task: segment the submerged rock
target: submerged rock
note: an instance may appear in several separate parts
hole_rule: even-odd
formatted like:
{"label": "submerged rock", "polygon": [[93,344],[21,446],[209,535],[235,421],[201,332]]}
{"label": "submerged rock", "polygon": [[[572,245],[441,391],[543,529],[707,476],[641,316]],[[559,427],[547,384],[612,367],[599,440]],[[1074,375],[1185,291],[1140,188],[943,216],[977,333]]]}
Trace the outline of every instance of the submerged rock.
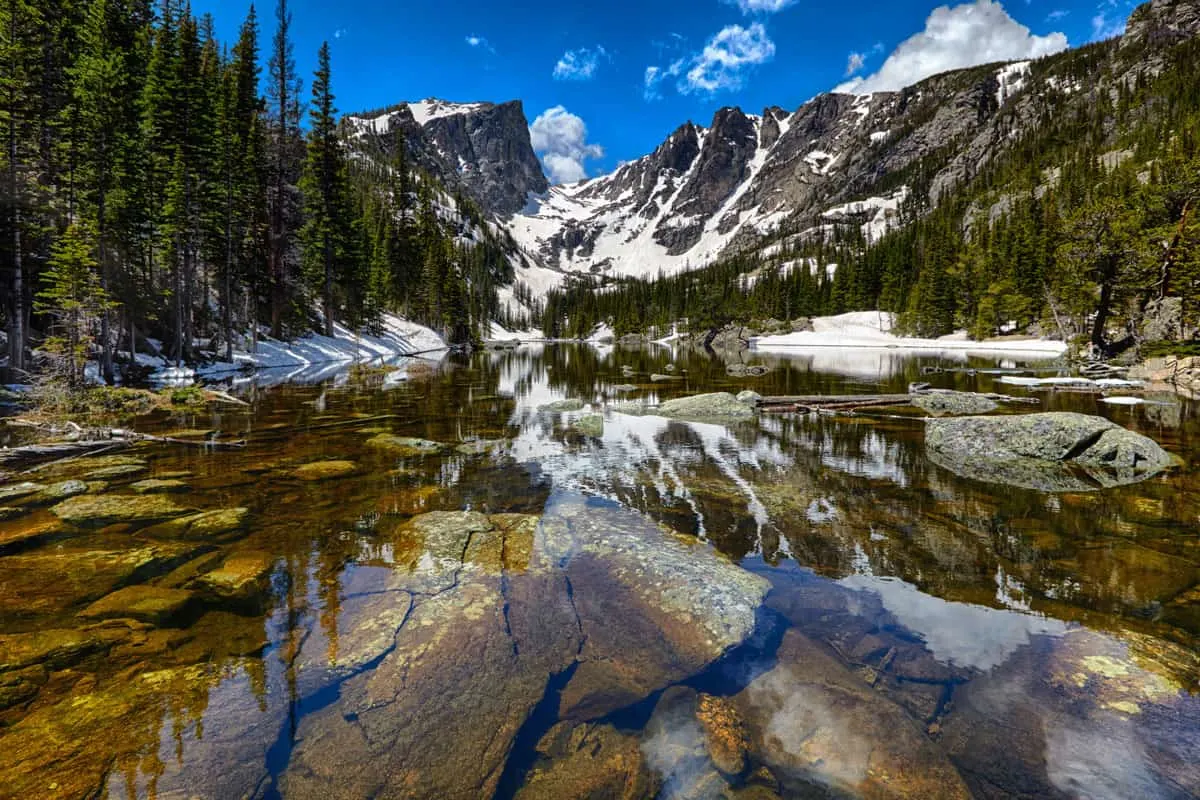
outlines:
{"label": "submerged rock", "polygon": [[42,484],[27,481],[8,485],[0,486],[0,502],[12,501],[45,491],[47,487]]}
{"label": "submerged rock", "polygon": [[612,724],[593,725],[584,723],[574,727],[558,725],[538,744],[539,751],[548,759],[548,763],[533,769],[515,796],[517,800],[589,800],[593,798],[617,798],[621,800],[632,800],[657,796],[660,782],[643,755],[640,739],[637,735],[619,732]]}
{"label": "submerged rock", "polygon": [[96,619],[130,618],[156,625],[168,623],[180,617],[193,602],[193,593],[184,590],[146,585],[138,585],[117,590],[94,602],[81,612],[82,617]]}
{"label": "submerged rock", "polygon": [[98,480],[125,477],[139,474],[146,471],[148,468],[144,463],[140,464],[131,464],[115,465],[92,470],[84,474],[83,477],[88,480]]}
{"label": "submerged rock", "polygon": [[193,586],[204,598],[239,603],[246,603],[258,600],[269,588],[269,579],[277,559],[269,553],[250,551],[230,554],[219,567],[198,577]]}
{"label": "submerged rock", "polygon": [[115,523],[150,522],[180,517],[195,510],[177,505],[172,499],[160,496],[116,495],[79,495],[66,500],[51,508],[52,513],[64,521],[76,525],[91,527],[101,527]]}
{"label": "submerged rock", "polygon": [[926,425],[926,451],[931,461],[958,474],[978,480],[1046,491],[1084,491],[1133,483],[1155,475],[1173,465],[1173,457],[1152,440],[1100,417],[1060,412],[1014,416],[977,417],[931,420]]}
{"label": "submerged rock", "polygon": [[649,379],[654,382],[679,381],[683,380],[682,376],[666,374],[652,373]]}
{"label": "submerged rock", "polygon": [[977,415],[990,413],[998,408],[998,404],[989,398],[976,394],[961,392],[933,392],[915,396],[910,404],[935,416]]}
{"label": "submerged rock", "polygon": [[345,477],[356,474],[359,466],[354,462],[345,460],[327,460],[307,463],[296,468],[290,473],[291,477],[304,481],[317,482]]}
{"label": "submerged rock", "polygon": [[25,511],[19,508],[3,506],[0,506],[0,522],[4,522],[18,517],[25,513]]}
{"label": "submerged rock", "polygon": [[600,515],[582,504],[562,507],[557,514],[543,518],[538,538],[537,558],[548,564],[563,563],[572,587],[572,598],[585,639],[574,675],[561,694],[560,716],[570,719],[591,719],[630,704],[667,685],[693,674],[745,639],[754,629],[757,610],[767,590],[766,580],[735,565],[706,546],[629,512],[606,511]]}
{"label": "submerged rock", "polygon": [[379,434],[365,441],[365,446],[385,451],[390,455],[402,457],[408,457],[434,455],[446,448],[440,443],[418,438],[397,436],[388,434]]}
{"label": "submerged rock", "polygon": [[131,484],[129,488],[136,493],[143,494],[184,493],[191,491],[191,487],[182,481],[175,479],[148,479]]}
{"label": "submerged rock", "polygon": [[57,502],[89,492],[89,484],[78,480],[67,480],[49,486],[40,492],[33,498],[33,502],[48,504]]}
{"label": "submerged rock", "polygon": [[483,439],[460,443],[454,447],[456,453],[467,456],[473,456],[486,455],[498,453],[506,449],[510,444],[509,440],[503,439],[488,440]]}
{"label": "submerged rock", "polygon": [[674,399],[661,404],[655,412],[659,416],[688,419],[720,418],[725,419],[746,419],[752,417],[754,413],[751,406],[738,400],[735,396],[727,392],[718,392]]}
{"label": "submerged rock", "polygon": [[788,791],[780,791],[785,796],[808,796],[818,787],[856,797],[969,799],[972,795],[952,764],[927,737],[924,729],[900,707],[877,692],[795,628],[786,633],[777,655],[777,666],[756,678],[731,700],[745,722],[752,751],[756,759],[768,765]]}
{"label": "submerged rock", "polygon": [[158,524],[141,531],[142,535],[155,538],[197,540],[221,539],[244,528],[249,518],[249,509],[242,507],[205,511],[182,517]]}
{"label": "submerged rock", "polygon": [[0,672],[20,669],[36,665],[43,665],[52,669],[61,669],[76,663],[85,656],[105,646],[102,638],[90,632],[73,629],[49,629],[24,633],[10,634],[0,634]]}

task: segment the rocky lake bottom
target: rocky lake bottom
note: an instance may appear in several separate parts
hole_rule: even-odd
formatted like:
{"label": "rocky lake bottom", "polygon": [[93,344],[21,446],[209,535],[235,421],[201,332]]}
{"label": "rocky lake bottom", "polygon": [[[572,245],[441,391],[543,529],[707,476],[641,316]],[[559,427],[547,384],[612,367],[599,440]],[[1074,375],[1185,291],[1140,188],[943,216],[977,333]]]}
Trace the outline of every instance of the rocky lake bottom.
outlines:
{"label": "rocky lake bottom", "polygon": [[[0,494],[0,798],[843,798],[1186,798],[1200,796],[1200,473],[1200,420],[1194,402],[1160,394],[1139,405],[1103,404],[1098,395],[1000,383],[1000,374],[1055,375],[1054,366],[908,356],[760,356],[767,374],[731,378],[727,365],[702,354],[570,345],[539,345],[453,358],[400,383],[369,373],[322,375],[320,384],[248,382],[231,389],[250,403],[185,418],[150,417],[139,428],[182,438],[246,439],[245,449],[215,450],[148,444],[3,476]],[[1169,469],[1118,487],[1066,466],[1050,488],[1008,484],[1002,470],[954,469],[926,455],[923,411],[761,415],[735,419],[672,419],[629,406],[714,391],[789,395],[905,392],[915,380],[946,388],[1039,397],[1040,403],[995,412],[1068,411],[1100,416],[1151,438],[1179,459]]]}

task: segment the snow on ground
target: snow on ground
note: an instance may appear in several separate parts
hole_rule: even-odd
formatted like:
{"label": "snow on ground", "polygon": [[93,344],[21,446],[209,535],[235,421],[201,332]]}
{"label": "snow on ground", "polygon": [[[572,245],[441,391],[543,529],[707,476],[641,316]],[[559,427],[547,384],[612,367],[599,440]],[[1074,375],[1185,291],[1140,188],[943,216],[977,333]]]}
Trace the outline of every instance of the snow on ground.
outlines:
{"label": "snow on ground", "polygon": [[1066,343],[1037,339],[1009,339],[981,341],[967,340],[962,333],[935,339],[896,336],[890,332],[894,321],[889,312],[852,312],[847,314],[813,319],[813,331],[758,337],[751,340],[751,348],[767,352],[792,352],[799,348],[869,348],[919,350],[932,352],[951,351],[966,351],[984,353],[1019,353],[1050,357],[1059,356],[1066,352]]}
{"label": "snow on ground", "polygon": [[526,330],[518,330],[510,331],[506,329],[498,323],[493,321],[490,324],[488,335],[488,341],[507,341],[536,342],[545,340],[545,336],[541,331],[532,329]]}
{"label": "snow on ground", "polygon": [[311,367],[322,365],[342,366],[354,363],[389,360],[401,356],[445,351],[447,346],[440,336],[430,329],[389,314],[384,316],[382,333],[378,336],[358,335],[341,325],[335,325],[333,338],[313,333],[289,342],[279,341],[265,337],[259,340],[257,352],[234,351],[233,362],[215,362],[196,368],[163,366],[151,377],[162,383],[189,383],[198,378],[209,378],[247,369],[306,370]]}
{"label": "snow on ground", "polygon": [[1002,105],[1009,98],[1020,92],[1024,87],[1030,68],[1030,61],[1020,61],[1008,65],[1000,69],[997,73],[998,87],[996,93],[997,104]]}
{"label": "snow on ground", "polygon": [[854,201],[827,209],[822,215],[825,219],[833,221],[844,221],[849,217],[871,214],[871,218],[860,227],[869,243],[876,241],[899,223],[899,208],[909,195],[909,187],[905,185],[890,195],[869,197],[863,200]]}
{"label": "snow on ground", "polygon": [[1142,382],[1111,378],[1097,379],[1091,379],[1083,377],[1060,377],[1038,378],[1006,375],[998,378],[998,382],[1011,385],[1033,388],[1042,387],[1067,386],[1092,387],[1109,389],[1138,388],[1142,386]]}

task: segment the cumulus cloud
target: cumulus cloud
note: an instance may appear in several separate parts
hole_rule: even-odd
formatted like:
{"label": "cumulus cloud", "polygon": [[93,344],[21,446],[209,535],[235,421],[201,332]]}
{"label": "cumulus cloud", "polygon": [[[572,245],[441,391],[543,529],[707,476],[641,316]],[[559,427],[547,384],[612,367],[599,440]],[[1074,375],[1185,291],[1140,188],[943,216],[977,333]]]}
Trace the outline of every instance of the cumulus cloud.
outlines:
{"label": "cumulus cloud", "polygon": [[529,129],[533,148],[539,155],[552,183],[559,184],[576,182],[587,177],[586,160],[603,157],[605,151],[601,146],[587,142],[587,127],[580,117],[569,112],[561,104],[544,111],[536,117]]}
{"label": "cumulus cloud", "polygon": [[678,88],[683,93],[713,92],[741,88],[745,73],[749,68],[767,62],[775,55],[775,47],[762,24],[756,22],[745,28],[736,24],[725,27],[709,40],[702,51],[692,59],[688,69]]}
{"label": "cumulus cloud", "polygon": [[799,0],[725,0],[729,4],[736,5],[745,15],[756,14],[771,14],[776,13],[794,4]]}
{"label": "cumulus cloud", "polygon": [[598,45],[595,49],[585,47],[566,51],[556,64],[552,73],[555,80],[587,80],[593,77],[597,70],[601,59],[608,58],[608,54],[604,47]]}
{"label": "cumulus cloud", "polygon": [[1064,50],[1068,45],[1066,36],[1060,32],[1039,37],[1011,17],[997,0],[976,0],[956,7],[943,6],[936,9],[928,16],[924,30],[901,43],[877,72],[865,78],[856,78],[835,88],[835,92],[865,93],[897,90],[944,71],[994,62],[1037,58]]}

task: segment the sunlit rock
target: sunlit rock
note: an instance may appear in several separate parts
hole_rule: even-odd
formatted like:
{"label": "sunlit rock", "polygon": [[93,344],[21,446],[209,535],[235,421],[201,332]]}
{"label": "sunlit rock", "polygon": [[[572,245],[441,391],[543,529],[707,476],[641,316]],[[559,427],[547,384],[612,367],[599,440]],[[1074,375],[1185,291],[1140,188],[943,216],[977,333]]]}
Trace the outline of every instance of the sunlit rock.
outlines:
{"label": "sunlit rock", "polygon": [[120,589],[94,602],[80,613],[84,618],[95,619],[129,618],[157,625],[169,623],[183,615],[192,603],[194,596],[189,591],[146,585],[138,585]]}
{"label": "sunlit rock", "polygon": [[569,412],[582,410],[585,406],[584,401],[577,399],[565,399],[544,404],[538,407],[538,411],[555,412]]}
{"label": "sunlit rock", "polygon": [[346,477],[356,474],[359,466],[354,462],[345,460],[326,460],[304,464],[293,470],[290,474],[293,478],[310,482],[316,482]]}
{"label": "sunlit rock", "polygon": [[401,457],[409,457],[439,454],[445,447],[440,443],[418,438],[397,436],[389,434],[379,434],[369,439],[364,443],[368,447],[381,450],[390,455]]}
{"label": "sunlit rock", "polygon": [[185,516],[152,526],[142,531],[142,535],[154,538],[196,540],[221,540],[244,530],[249,518],[249,509],[240,507],[205,511]]}
{"label": "sunlit rock", "polygon": [[231,553],[220,566],[199,576],[192,586],[202,597],[222,602],[250,603],[261,598],[269,590],[269,578],[277,559],[269,553],[254,551],[244,551]]}
{"label": "sunlit rock", "polygon": [[1138,482],[1172,466],[1173,458],[1151,439],[1123,428],[1103,418],[1074,413],[1046,413],[1013,416],[969,417],[930,420],[926,427],[926,452],[931,461],[958,474],[978,480],[1046,491],[1081,491]]}
{"label": "sunlit rock", "polygon": [[132,483],[129,488],[139,494],[158,494],[185,493],[191,491],[191,487],[186,483],[177,479],[163,479],[149,479]]}
{"label": "sunlit rock", "polygon": [[155,495],[143,496],[107,494],[103,495],[81,495],[70,498],[52,507],[51,511],[62,520],[71,524],[89,527],[101,527],[114,523],[151,522],[180,517],[195,511],[179,504],[169,498]]}
{"label": "sunlit rock", "polygon": [[660,404],[654,413],[661,416],[686,419],[746,419],[753,416],[753,409],[749,404],[740,401],[733,395],[726,391],[673,399]]}
{"label": "sunlit rock", "polygon": [[997,409],[998,405],[995,401],[981,395],[962,392],[943,392],[939,391],[915,396],[911,401],[912,405],[925,411],[934,416],[958,416],[987,414]]}

